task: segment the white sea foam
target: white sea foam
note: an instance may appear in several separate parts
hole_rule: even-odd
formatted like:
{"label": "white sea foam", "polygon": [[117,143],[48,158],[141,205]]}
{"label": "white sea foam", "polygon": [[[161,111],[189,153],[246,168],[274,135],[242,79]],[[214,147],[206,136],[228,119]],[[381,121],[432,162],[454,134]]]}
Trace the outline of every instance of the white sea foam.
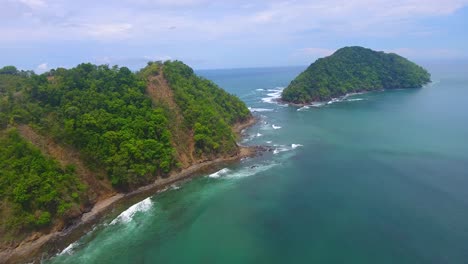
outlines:
{"label": "white sea foam", "polygon": [[273,124],[272,127],[273,129],[278,130],[276,129],[281,129],[282,127],[281,126],[277,126]]}
{"label": "white sea foam", "polygon": [[[267,170],[279,164],[275,163],[270,163],[268,164],[262,164],[245,167],[235,170],[223,169],[213,174],[209,175],[209,177],[216,178],[230,179],[237,178],[252,176],[260,172],[266,171]],[[215,175],[217,176],[212,176]]]}
{"label": "white sea foam", "polygon": [[343,99],[337,98],[332,98],[331,100],[326,103],[328,104],[332,104],[338,102],[339,102]]}
{"label": "white sea foam", "polygon": [[292,149],[290,149],[286,147],[282,146],[283,147],[278,147],[274,149],[273,154],[275,154],[275,155],[279,153],[291,150]]}
{"label": "white sea foam", "polygon": [[285,145],[281,145],[275,144],[276,145],[272,145],[276,148],[273,150],[273,154],[278,154],[282,152],[285,152],[293,150],[299,147],[300,147],[304,146],[300,144],[291,144],[291,146],[290,147]]}
{"label": "white sea foam", "polygon": [[267,93],[267,97],[262,98],[261,100],[266,103],[277,103],[277,101],[281,96],[282,92],[284,88],[285,87],[278,87],[274,89],[270,89],[266,90],[270,93]]}
{"label": "white sea foam", "polygon": [[271,144],[273,142],[271,141],[266,141],[267,144]]}
{"label": "white sea foam", "polygon": [[181,188],[181,186],[174,184],[173,183],[170,187],[171,190],[177,190]]}
{"label": "white sea foam", "polygon": [[325,105],[327,103],[323,102],[314,102],[310,104],[310,106],[315,107],[321,107]]}
{"label": "white sea foam", "polygon": [[164,188],[157,191],[156,193],[162,193],[170,189],[168,188],[170,187],[165,186],[167,187],[164,187]]}
{"label": "white sea foam", "polygon": [[256,165],[249,167],[245,167],[239,170],[235,171],[227,175],[226,174],[226,178],[240,178],[245,177],[252,176],[260,172],[266,171],[267,170],[277,165],[279,165],[275,163],[269,163],[271,164],[266,164]]}
{"label": "white sea foam", "polygon": [[228,177],[233,178],[238,178],[252,176],[260,172],[263,172],[279,164],[275,163],[269,163],[271,164],[267,164],[259,165],[255,167],[247,167],[236,172],[230,175],[228,175]]}
{"label": "white sea foam", "polygon": [[365,99],[362,98],[352,98],[345,100],[351,102],[356,101],[361,101]]}
{"label": "white sea foam", "polygon": [[242,143],[246,143],[252,140],[252,138],[244,138],[242,141]]}
{"label": "white sea foam", "polygon": [[274,111],[274,109],[264,108],[258,108],[248,107],[248,109],[252,112],[270,112]]}
{"label": "white sea foam", "polygon": [[309,109],[310,107],[306,105],[307,106],[300,107],[302,108],[297,109],[297,111],[303,111]]}
{"label": "white sea foam", "polygon": [[248,136],[250,137],[245,137],[242,141],[243,143],[248,142],[254,139],[255,138],[261,137],[264,135],[260,133],[257,133],[253,135]]}
{"label": "white sea foam", "polygon": [[143,212],[147,211],[151,208],[153,204],[150,198],[151,197],[149,197],[144,200],[138,203],[133,205],[114,219],[109,225],[113,225],[119,223],[127,223],[131,221],[136,213],[139,212]]}
{"label": "white sea foam", "polygon": [[58,254],[59,256],[62,255],[66,254],[71,255],[73,254],[75,248],[79,245],[78,241],[72,243],[63,250]]}
{"label": "white sea foam", "polygon": [[296,149],[297,147],[301,147],[304,145],[298,144],[291,144],[291,148],[294,149]]}
{"label": "white sea foam", "polygon": [[265,91],[265,89],[263,89],[259,88],[261,89],[256,89],[256,91]]}
{"label": "white sea foam", "polygon": [[227,169],[229,168],[226,168],[222,169],[216,172],[209,175],[208,176],[208,177],[213,178],[218,178],[224,175],[225,175],[231,171],[232,170]]}

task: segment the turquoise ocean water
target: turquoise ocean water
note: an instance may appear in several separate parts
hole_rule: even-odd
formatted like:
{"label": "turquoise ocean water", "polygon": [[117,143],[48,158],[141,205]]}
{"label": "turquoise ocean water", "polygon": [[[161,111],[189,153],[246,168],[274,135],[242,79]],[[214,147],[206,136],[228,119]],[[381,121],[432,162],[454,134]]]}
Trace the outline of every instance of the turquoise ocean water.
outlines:
{"label": "turquoise ocean water", "polygon": [[338,102],[308,109],[278,105],[272,100],[304,67],[220,70],[207,70],[197,72],[240,97],[261,120],[258,124],[247,130],[243,144],[259,144],[272,146],[275,151],[253,159],[249,159],[178,185],[135,204],[118,216],[109,217],[84,236],[46,263],[412,263],[468,263],[468,64],[435,63],[425,65],[432,74],[433,83],[421,89],[386,91],[355,95]]}

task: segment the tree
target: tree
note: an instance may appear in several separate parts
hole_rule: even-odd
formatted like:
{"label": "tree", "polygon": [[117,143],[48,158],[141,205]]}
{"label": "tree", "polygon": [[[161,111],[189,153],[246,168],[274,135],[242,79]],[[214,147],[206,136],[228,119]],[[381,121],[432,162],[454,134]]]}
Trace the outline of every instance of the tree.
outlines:
{"label": "tree", "polygon": [[0,74],[4,74],[15,75],[19,73],[16,67],[14,66],[6,66],[0,69]]}

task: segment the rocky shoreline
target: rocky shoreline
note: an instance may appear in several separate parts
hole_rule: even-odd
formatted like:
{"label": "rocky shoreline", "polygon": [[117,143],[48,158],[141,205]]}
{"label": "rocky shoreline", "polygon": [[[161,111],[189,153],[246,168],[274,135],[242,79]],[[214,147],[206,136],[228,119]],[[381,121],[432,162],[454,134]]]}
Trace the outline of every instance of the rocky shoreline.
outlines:
{"label": "rocky shoreline", "polygon": [[[99,222],[102,218],[115,209],[117,205],[122,204],[138,197],[149,197],[173,184],[192,178],[204,172],[208,173],[216,170],[220,165],[237,161],[243,158],[255,156],[268,149],[261,146],[239,146],[239,151],[234,155],[227,157],[222,157],[212,160],[204,161],[194,164],[189,167],[173,173],[168,178],[157,178],[153,183],[139,188],[128,193],[118,193],[96,203],[89,212],[84,213],[73,225],[62,230],[46,234],[41,234],[37,233],[30,237],[14,248],[6,249],[0,252],[0,263],[40,263],[42,259],[63,250],[69,244],[68,240],[75,240],[91,230],[94,225]],[[253,125],[258,121],[254,116],[245,122],[234,125],[233,129],[240,139],[244,130]]]}

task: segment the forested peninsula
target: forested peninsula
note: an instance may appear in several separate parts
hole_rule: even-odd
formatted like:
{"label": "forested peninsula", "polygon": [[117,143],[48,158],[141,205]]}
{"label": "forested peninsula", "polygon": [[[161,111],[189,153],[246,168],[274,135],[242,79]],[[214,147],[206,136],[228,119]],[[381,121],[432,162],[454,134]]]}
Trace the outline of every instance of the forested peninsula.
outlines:
{"label": "forested peninsula", "polygon": [[388,89],[415,88],[419,88],[430,82],[430,74],[423,68],[405,58],[393,53],[387,53],[374,51],[366,48],[354,46],[341,48],[328,57],[318,59],[313,63],[303,72],[292,81],[284,90],[281,98],[283,101],[297,104],[305,104],[316,101],[325,101],[351,93]]}
{"label": "forested peninsula", "polygon": [[81,64],[71,69],[60,68],[38,75],[31,71],[20,71],[11,65],[0,70],[0,253],[17,247],[21,242],[34,240],[44,234],[62,230],[91,210],[96,203],[119,193],[127,193],[161,178],[170,178],[173,174],[211,160],[236,157],[242,151],[236,142],[236,128],[253,123],[253,117],[244,103],[234,95],[229,94],[212,82],[196,75],[190,67],[179,61],[152,62],[136,73],[125,67],[87,64]]}

